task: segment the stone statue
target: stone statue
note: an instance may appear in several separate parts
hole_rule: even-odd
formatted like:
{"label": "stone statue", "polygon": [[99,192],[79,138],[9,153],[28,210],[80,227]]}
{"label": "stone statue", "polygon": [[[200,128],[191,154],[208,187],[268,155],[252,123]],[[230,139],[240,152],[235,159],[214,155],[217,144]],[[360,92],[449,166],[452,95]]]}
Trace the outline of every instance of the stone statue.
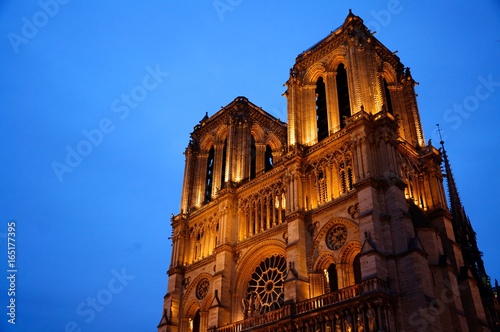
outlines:
{"label": "stone statue", "polygon": [[249,316],[250,304],[248,299],[247,298],[243,298],[242,301],[242,305],[243,309],[244,319],[247,319]]}
{"label": "stone statue", "polygon": [[256,292],[255,291],[252,299],[253,299],[254,312],[254,316],[260,314],[261,306],[261,299],[258,293]]}
{"label": "stone statue", "polygon": [[361,312],[359,312],[357,318],[357,331],[360,332],[364,332],[364,327],[363,316]]}
{"label": "stone statue", "polygon": [[335,324],[335,332],[342,332],[342,326],[341,319],[338,314],[335,314],[335,319],[336,317]]}
{"label": "stone statue", "polygon": [[348,313],[347,312],[346,318],[347,328],[347,332],[352,332],[353,328],[353,323],[351,315]]}
{"label": "stone statue", "polygon": [[370,304],[367,311],[368,323],[368,331],[371,332],[375,332],[375,328],[376,322],[375,312],[371,305]]}

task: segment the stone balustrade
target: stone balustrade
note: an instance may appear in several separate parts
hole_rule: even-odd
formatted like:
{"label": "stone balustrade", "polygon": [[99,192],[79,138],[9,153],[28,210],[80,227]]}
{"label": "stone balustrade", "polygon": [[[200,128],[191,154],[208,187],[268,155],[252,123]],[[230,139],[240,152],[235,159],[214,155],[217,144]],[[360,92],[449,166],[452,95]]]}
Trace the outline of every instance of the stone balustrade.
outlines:
{"label": "stone balustrade", "polygon": [[[359,284],[345,288],[339,290],[297,303],[291,303],[285,304],[282,308],[260,315],[230,324],[223,327],[210,329],[209,332],[231,332],[254,331],[261,328],[265,332],[268,328],[273,331],[272,325],[279,321],[283,323],[287,321],[292,325],[301,325],[297,322],[303,317],[310,316],[320,312],[322,316],[333,316],[333,313],[346,312],[359,313],[360,304],[359,299],[380,293],[389,296],[386,282],[377,278],[373,278],[364,281]],[[385,325],[381,317],[380,322],[376,325]],[[361,305],[369,306],[368,303]],[[348,322],[345,318],[343,321]]]}

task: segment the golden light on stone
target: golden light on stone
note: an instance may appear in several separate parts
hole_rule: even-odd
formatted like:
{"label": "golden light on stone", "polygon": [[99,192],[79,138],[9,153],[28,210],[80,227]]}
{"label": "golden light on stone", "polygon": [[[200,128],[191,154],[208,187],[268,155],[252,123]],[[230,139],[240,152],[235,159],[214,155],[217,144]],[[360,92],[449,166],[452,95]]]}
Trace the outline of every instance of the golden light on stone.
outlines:
{"label": "golden light on stone", "polygon": [[[477,282],[471,277],[457,278],[464,261],[446,198],[441,176],[434,173],[440,169],[441,152],[424,142],[412,76],[398,58],[370,33],[359,17],[350,13],[341,27],[306,51],[298,55],[286,83],[288,126],[241,95],[195,127],[187,148],[180,214],[172,217],[172,256],[162,318],[158,327],[158,332],[315,331],[444,331],[486,331],[488,323]],[[431,303],[441,303],[442,314],[432,317],[432,325],[419,314],[430,310]],[[436,297],[444,291],[455,296],[444,301]]]}

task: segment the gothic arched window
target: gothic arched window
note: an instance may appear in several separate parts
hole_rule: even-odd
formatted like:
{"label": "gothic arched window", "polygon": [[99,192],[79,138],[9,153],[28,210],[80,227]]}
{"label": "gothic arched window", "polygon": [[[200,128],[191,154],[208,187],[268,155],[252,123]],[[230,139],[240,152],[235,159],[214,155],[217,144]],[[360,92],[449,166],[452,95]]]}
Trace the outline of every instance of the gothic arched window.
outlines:
{"label": "gothic arched window", "polygon": [[328,197],[327,196],[327,185],[326,176],[323,170],[319,170],[317,174],[317,180],[318,200],[319,204],[322,204],[326,202]]}
{"label": "gothic arched window", "polygon": [[221,182],[221,188],[225,188],[226,186],[226,169],[227,151],[227,137],[224,142],[222,158],[222,163]]}
{"label": "gothic arched window", "polygon": [[274,167],[273,160],[272,150],[270,146],[268,145],[266,145],[265,156],[265,170],[266,172],[270,170]]}
{"label": "gothic arched window", "polygon": [[339,166],[339,176],[341,184],[341,193],[344,194],[354,189],[354,178],[353,173],[352,164],[350,159],[346,159],[346,160],[341,162]]}
{"label": "gothic arched window", "polygon": [[254,138],[252,134],[251,136],[251,145],[250,150],[251,148],[250,163],[250,179],[251,179],[255,178],[256,174],[256,143]]}
{"label": "gothic arched window", "polygon": [[383,80],[383,84],[386,102],[387,111],[391,114],[395,114],[393,112],[392,100],[391,99],[390,91],[388,87],[388,84],[385,78]]}
{"label": "gothic arched window", "polygon": [[351,116],[350,103],[348,84],[347,73],[344,64],[340,64],[337,68],[336,80],[338,101],[339,111],[340,127],[344,128],[346,124],[344,119]]}
{"label": "gothic arched window", "polygon": [[317,129],[318,141],[320,141],[327,137],[328,137],[328,121],[327,114],[326,93],[325,84],[322,77],[319,77],[316,83],[315,96],[316,94],[316,109]]}
{"label": "gothic arched window", "polygon": [[205,197],[204,202],[205,204],[211,201],[212,195],[213,173],[214,170],[215,152],[213,145],[209,151],[209,152],[207,161],[205,191]]}

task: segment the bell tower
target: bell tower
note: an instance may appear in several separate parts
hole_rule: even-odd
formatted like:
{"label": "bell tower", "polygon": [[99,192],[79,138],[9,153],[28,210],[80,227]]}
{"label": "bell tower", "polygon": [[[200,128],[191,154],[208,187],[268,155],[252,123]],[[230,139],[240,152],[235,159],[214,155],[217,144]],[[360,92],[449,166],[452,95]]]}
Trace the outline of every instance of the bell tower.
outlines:
{"label": "bell tower", "polygon": [[295,64],[290,71],[290,77],[287,83],[288,116],[289,122],[289,144],[310,146],[345,128],[347,119],[363,111],[369,114],[374,114],[383,110],[397,117],[401,123],[399,136],[414,146],[425,146],[414,90],[414,82],[408,69],[403,67],[398,58],[372,36],[360,18],[350,13],[347,17],[342,27],[298,56]]}
{"label": "bell tower", "polygon": [[[239,97],[210,117],[206,116],[195,126],[185,153],[186,163],[181,202],[181,213],[172,218],[172,260],[168,272],[169,278],[163,316],[158,331],[205,331],[210,327],[226,325],[235,320],[235,315],[244,316],[241,305],[243,299],[239,298],[235,305],[235,266],[240,254],[237,249],[238,243],[254,235],[284,222],[280,186],[276,183],[276,192],[270,191],[267,197],[261,197],[258,208],[255,202],[239,198],[239,190],[258,178],[269,177],[275,164],[280,162],[286,147],[286,124],[273,117],[243,97]],[[255,223],[247,223],[243,213],[250,213]],[[241,208],[242,203],[249,206],[245,209]]]}
{"label": "bell tower", "polygon": [[465,216],[453,181],[450,191],[451,210],[447,203],[442,165],[444,156],[446,173],[450,173],[447,154],[424,140],[414,88],[416,84],[409,69],[366,28],[361,19],[350,11],[342,26],[298,56],[286,82],[288,124],[281,122],[244,97],[238,97],[210,117],[206,115],[194,128],[185,153],[186,160],[180,213],[172,217],[172,258],[168,272],[168,285],[158,332],[325,331],[436,331],[491,331],[498,322],[498,302],[492,297],[483,302],[480,297],[489,291],[477,276],[486,276],[470,221]]}

